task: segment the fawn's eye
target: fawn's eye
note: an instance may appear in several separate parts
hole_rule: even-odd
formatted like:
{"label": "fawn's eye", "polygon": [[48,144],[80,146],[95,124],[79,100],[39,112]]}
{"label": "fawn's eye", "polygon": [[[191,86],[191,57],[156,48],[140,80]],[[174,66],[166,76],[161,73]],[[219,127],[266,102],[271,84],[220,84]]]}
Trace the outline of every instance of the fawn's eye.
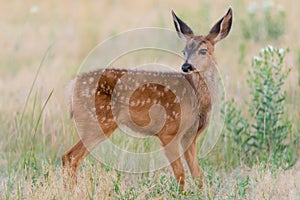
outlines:
{"label": "fawn's eye", "polygon": [[183,55],[185,56],[185,52],[186,51],[182,50]]}
{"label": "fawn's eye", "polygon": [[207,51],[207,49],[200,49],[199,52],[199,54],[204,55],[206,55]]}

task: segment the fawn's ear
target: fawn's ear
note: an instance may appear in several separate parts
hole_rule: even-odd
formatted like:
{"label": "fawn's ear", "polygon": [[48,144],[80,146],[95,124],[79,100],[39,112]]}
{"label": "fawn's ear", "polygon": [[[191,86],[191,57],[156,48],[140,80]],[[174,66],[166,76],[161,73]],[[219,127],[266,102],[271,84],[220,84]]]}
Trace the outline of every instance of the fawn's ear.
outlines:
{"label": "fawn's ear", "polygon": [[173,10],[172,9],[172,14],[175,27],[176,30],[179,37],[184,39],[188,39],[192,37],[194,35],[192,30],[191,29],[187,24],[177,17]]}
{"label": "fawn's ear", "polygon": [[231,8],[230,7],[226,15],[222,18],[213,26],[208,35],[208,39],[212,41],[214,44],[223,39],[229,34],[230,30],[231,30],[233,13]]}

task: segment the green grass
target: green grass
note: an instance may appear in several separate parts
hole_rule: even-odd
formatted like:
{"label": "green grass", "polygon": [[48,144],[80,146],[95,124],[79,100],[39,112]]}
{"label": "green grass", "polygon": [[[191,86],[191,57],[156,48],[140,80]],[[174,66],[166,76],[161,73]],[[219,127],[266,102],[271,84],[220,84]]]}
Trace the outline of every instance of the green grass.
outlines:
{"label": "green grass", "polygon": [[[75,188],[64,188],[62,181],[60,158],[62,152],[57,149],[59,142],[53,144],[48,140],[52,137],[45,127],[47,127],[47,121],[42,119],[43,113],[53,94],[52,89],[45,98],[41,98],[35,87],[35,83],[43,66],[44,58],[38,68],[32,85],[29,89],[22,112],[16,114],[12,120],[1,117],[2,122],[8,121],[8,123],[3,123],[1,128],[8,131],[16,136],[14,140],[7,140],[2,147],[1,158],[8,162],[1,168],[2,180],[1,190],[3,199],[60,199],[64,198],[77,199],[151,199],[155,198],[162,199],[234,199],[265,198],[270,199],[285,195],[294,198],[296,194],[289,191],[297,190],[293,184],[297,182],[299,176],[294,176],[299,167],[295,167],[287,171],[275,167],[270,163],[259,164],[248,166],[244,160],[253,158],[246,158],[241,148],[237,148],[239,144],[243,143],[243,136],[235,136],[235,140],[231,137],[221,137],[213,150],[208,157],[199,160],[204,177],[204,187],[200,191],[188,175],[186,188],[185,192],[180,192],[169,168],[164,168],[155,172],[139,174],[132,174],[122,173],[100,163],[94,157],[89,156],[80,168],[78,184]],[[112,137],[113,142],[137,152],[143,152],[151,149],[130,141],[121,132]],[[241,113],[233,109],[230,113],[235,115],[225,119],[225,124],[236,129],[228,129],[228,131],[240,133],[243,127],[250,127],[239,117]],[[64,119],[59,120],[60,126],[56,128],[59,133],[54,140],[64,140],[69,136],[62,133],[67,132],[74,132],[74,125],[65,114]],[[155,138],[143,141],[148,143]],[[265,189],[261,190],[263,182]],[[288,181],[287,185],[283,184]]]}

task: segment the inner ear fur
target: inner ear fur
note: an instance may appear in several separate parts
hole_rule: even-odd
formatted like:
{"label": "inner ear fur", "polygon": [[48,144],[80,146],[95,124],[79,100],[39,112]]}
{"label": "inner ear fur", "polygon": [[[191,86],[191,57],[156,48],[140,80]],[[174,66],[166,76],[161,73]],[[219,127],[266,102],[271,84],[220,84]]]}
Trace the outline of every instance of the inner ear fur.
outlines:
{"label": "inner ear fur", "polygon": [[191,38],[194,34],[191,28],[184,22],[178,17],[177,16],[173,10],[172,9],[172,14],[175,28],[179,37],[182,38]]}
{"label": "inner ear fur", "polygon": [[224,17],[221,18],[211,29],[207,37],[210,40],[214,43],[216,43],[221,40],[225,38],[229,33],[231,29],[232,25],[232,21],[233,15],[232,8],[229,8],[229,9]]}

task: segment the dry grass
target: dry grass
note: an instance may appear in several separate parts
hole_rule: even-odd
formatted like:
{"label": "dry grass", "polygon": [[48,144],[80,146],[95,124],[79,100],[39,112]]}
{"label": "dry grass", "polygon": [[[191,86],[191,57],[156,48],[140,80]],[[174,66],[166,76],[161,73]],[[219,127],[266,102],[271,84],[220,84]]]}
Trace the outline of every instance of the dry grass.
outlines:
{"label": "dry grass", "polygon": [[[10,194],[10,199],[16,199],[21,197],[23,199],[115,199],[168,199],[176,197],[186,199],[193,199],[197,198],[206,199],[261,199],[290,200],[299,199],[300,195],[300,189],[299,184],[300,172],[299,163],[292,169],[285,171],[280,170],[275,173],[260,166],[255,166],[251,169],[244,167],[234,170],[231,174],[226,173],[222,170],[215,172],[214,176],[206,179],[203,190],[199,190],[189,178],[185,193],[180,195],[179,191],[169,186],[175,183],[169,170],[164,169],[147,176],[135,174],[119,174],[114,171],[108,171],[103,169],[99,163],[93,163],[86,161],[78,178],[78,185],[71,188],[69,184],[67,188],[64,185],[60,176],[61,172],[60,167],[45,167],[44,170],[48,172],[46,176],[40,176],[36,181],[36,185],[33,186],[31,180],[15,181],[16,188],[25,190],[21,196],[17,190]],[[208,171],[203,174],[209,177]]]}
{"label": "dry grass", "polygon": [[[256,199],[293,199],[298,199],[300,194],[299,193],[299,187],[300,167],[300,163],[297,163],[294,168],[286,171],[281,171],[275,176],[269,169],[261,175],[259,173],[259,169],[255,168],[252,169],[249,175],[251,178],[251,183],[256,181],[257,183],[255,188],[249,190],[249,200],[252,197]],[[257,177],[254,180],[253,177]]]}

